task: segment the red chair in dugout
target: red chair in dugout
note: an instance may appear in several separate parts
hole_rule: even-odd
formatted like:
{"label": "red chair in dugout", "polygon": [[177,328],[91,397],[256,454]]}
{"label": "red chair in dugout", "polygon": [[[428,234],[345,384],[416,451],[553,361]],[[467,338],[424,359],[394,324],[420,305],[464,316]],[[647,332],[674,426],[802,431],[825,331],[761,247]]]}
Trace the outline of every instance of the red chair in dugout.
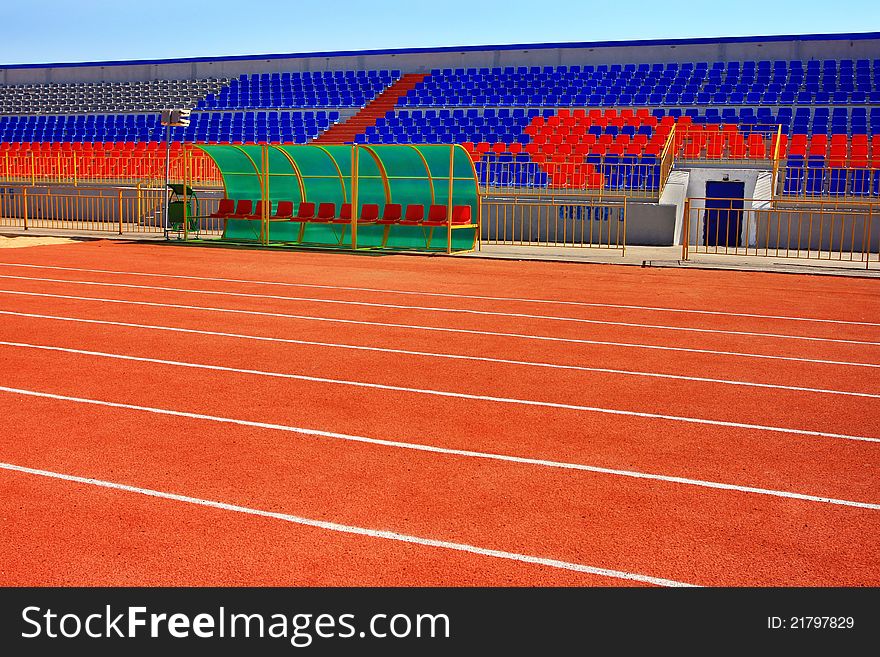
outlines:
{"label": "red chair in dugout", "polygon": [[404,218],[397,223],[403,225],[421,225],[424,218],[424,206],[420,205],[407,205]]}
{"label": "red chair in dugout", "polygon": [[235,208],[235,200],[227,198],[221,198],[217,210],[208,216],[211,218],[229,218],[234,214]]}
{"label": "red chair in dugout", "polygon": [[253,214],[253,201],[246,199],[241,199],[237,201],[235,212],[228,217],[230,218],[243,219],[248,218],[249,215]]}
{"label": "red chair in dugout", "polygon": [[309,202],[300,202],[297,213],[293,220],[301,222],[314,220],[315,216],[315,210],[316,208],[315,203]]}
{"label": "red chair in dugout", "polygon": [[384,206],[381,218],[378,219],[377,223],[382,224],[387,224],[387,225],[399,223],[402,217],[402,208],[401,204],[393,203],[389,203]]}

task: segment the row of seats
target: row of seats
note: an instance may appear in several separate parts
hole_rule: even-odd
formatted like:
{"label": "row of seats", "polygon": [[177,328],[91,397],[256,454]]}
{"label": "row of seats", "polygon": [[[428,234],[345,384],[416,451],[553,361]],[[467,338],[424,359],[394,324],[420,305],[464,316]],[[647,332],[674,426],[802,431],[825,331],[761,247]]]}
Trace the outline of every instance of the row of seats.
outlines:
{"label": "row of seats", "polygon": [[201,142],[233,142],[274,141],[292,143],[307,143],[339,121],[339,111],[302,111],[258,112],[246,111],[244,112],[203,112],[193,113],[190,125],[181,131],[183,140]]}
{"label": "row of seats", "polygon": [[[439,226],[447,224],[448,206],[437,204],[430,205],[426,216],[424,206],[419,204],[408,204],[404,212],[402,204],[386,203],[380,213],[379,205],[367,203],[362,205],[358,223],[369,223],[423,226]],[[300,202],[295,215],[293,201],[277,201],[273,214],[272,202],[269,202],[268,213],[271,220],[288,220],[292,221],[349,224],[352,220],[352,203],[342,203],[338,214],[335,203]],[[264,206],[262,200],[254,202],[247,199],[236,200],[225,198],[220,200],[218,208],[210,217],[220,219],[239,219],[258,220],[262,219]],[[457,225],[467,225],[472,223],[471,206],[455,205],[452,209],[451,223]]]}
{"label": "row of seats", "polygon": [[872,108],[869,121],[866,108],[853,108],[851,115],[845,108],[836,108],[830,116],[827,108],[814,108],[811,116],[800,112],[808,108],[782,108],[775,114],[768,108],[729,110],[711,108],[704,115],[693,109],[683,112],[627,108],[621,109],[568,109],[540,111],[536,108],[488,108],[483,110],[401,110],[390,112],[355,138],[355,143],[376,144],[407,143],[448,143],[477,142],[526,144],[534,140],[530,129],[541,120],[550,121],[559,116],[563,121],[586,122],[594,132],[601,126],[604,132],[615,134],[637,133],[650,134],[648,128],[666,119],[706,125],[738,124],[744,132],[775,132],[779,123],[786,134],[812,134],[853,135],[880,134],[880,108]]}
{"label": "row of seats", "polygon": [[[337,111],[261,112],[239,112],[213,113],[209,112],[193,113],[189,127],[172,129],[170,138],[174,141],[250,142],[263,141],[284,141],[294,143],[305,143],[316,137],[340,119]],[[164,140],[165,130],[157,114],[120,115],[0,117],[0,142],[74,142],[157,141]]]}
{"label": "row of seats", "polygon": [[827,69],[819,77],[819,69],[809,64],[806,70],[792,62],[790,66],[740,66],[738,62],[692,63],[648,66],[624,65],[589,67],[524,67],[504,69],[438,69],[410,92],[402,104],[434,106],[514,106],[579,106],[746,104],[875,103],[880,97],[879,61],[860,60],[855,68]]}
{"label": "row of seats", "polygon": [[814,157],[805,159],[796,156],[788,158],[783,185],[783,193],[787,195],[814,195],[833,196],[880,197],[880,161],[874,163],[874,169],[836,167],[823,158]]}
{"label": "row of seats", "polygon": [[713,62],[711,65],[707,62],[616,64],[529,67],[523,66],[515,67],[511,66],[488,68],[436,68],[431,71],[431,75],[456,76],[463,77],[512,75],[531,76],[545,75],[554,76],[599,73],[625,76],[629,74],[672,74],[682,71],[701,70],[709,72],[740,71],[767,72],[802,71],[808,73],[823,71],[857,71],[861,72],[880,71],[880,59],[871,60],[865,59],[855,60],[844,59],[840,60],[810,60],[806,62],[799,60],[777,60]]}
{"label": "row of seats", "polygon": [[[480,106],[517,106],[562,107],[584,106],[599,107],[627,107],[649,105],[655,106],[762,105],[829,104],[880,104],[880,90],[847,92],[767,90],[766,85],[758,84],[754,90],[713,91],[676,91],[647,92],[625,88],[613,88],[588,92],[561,93],[540,90],[524,93],[483,94],[466,91],[459,93],[446,93],[441,90],[411,91],[399,102],[403,106],[427,107]],[[519,86],[517,90],[531,87]]]}
{"label": "row of seats", "polygon": [[209,94],[198,104],[197,109],[329,107],[362,107],[401,77],[401,70],[386,71],[368,71],[361,75],[354,74],[348,75],[342,72],[306,72],[242,75],[218,92]]}
{"label": "row of seats", "polygon": [[0,85],[0,114],[39,114],[43,115],[94,112],[157,112],[169,107],[192,108],[208,94],[217,93],[229,83],[227,78],[204,78],[189,80],[161,80],[130,82],[117,82],[22,85]]}

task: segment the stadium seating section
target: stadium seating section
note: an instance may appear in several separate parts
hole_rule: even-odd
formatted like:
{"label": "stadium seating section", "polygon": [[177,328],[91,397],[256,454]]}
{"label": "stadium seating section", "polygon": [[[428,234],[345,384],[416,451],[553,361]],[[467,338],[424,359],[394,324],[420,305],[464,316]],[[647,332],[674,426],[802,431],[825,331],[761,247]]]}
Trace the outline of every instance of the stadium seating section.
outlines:
{"label": "stadium seating section", "polygon": [[166,139],[157,111],[168,106],[193,108],[191,125],[171,130],[171,140],[201,143],[310,143],[372,103],[376,119],[368,112],[352,122],[361,132],[345,133],[345,141],[366,144],[423,143],[461,143],[472,152],[481,181],[491,186],[569,186],[623,190],[656,190],[660,183],[659,162],[675,128],[675,156],[687,160],[769,160],[776,152],[788,160],[785,193],[873,195],[880,193],[880,60],[740,61],[579,66],[436,69],[406,85],[400,70],[257,73],[232,79],[115,83],[0,86],[0,143],[6,152],[43,151],[33,145],[54,142],[77,151],[94,142],[156,143]]}

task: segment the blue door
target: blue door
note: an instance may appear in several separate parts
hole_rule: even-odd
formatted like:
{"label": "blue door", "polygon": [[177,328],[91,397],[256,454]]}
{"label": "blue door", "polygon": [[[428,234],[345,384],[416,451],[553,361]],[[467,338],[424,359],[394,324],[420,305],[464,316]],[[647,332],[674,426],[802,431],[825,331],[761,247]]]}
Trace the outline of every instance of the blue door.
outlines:
{"label": "blue door", "polygon": [[706,196],[704,224],[704,245],[711,246],[737,247],[741,245],[742,213],[744,205],[744,182],[720,181],[706,181]]}

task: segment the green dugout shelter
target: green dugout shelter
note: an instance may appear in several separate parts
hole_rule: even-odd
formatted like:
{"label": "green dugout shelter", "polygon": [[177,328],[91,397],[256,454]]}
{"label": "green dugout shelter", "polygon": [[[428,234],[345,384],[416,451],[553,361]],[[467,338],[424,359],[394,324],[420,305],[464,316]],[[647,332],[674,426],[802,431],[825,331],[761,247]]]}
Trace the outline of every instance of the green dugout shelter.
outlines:
{"label": "green dugout shelter", "polygon": [[[269,202],[270,215],[274,215],[281,201],[291,201],[293,217],[270,217],[265,226],[262,220],[227,218],[223,238],[229,240],[341,247],[351,247],[355,228],[357,248],[411,249],[462,251],[474,249],[479,233],[478,219],[480,215],[478,185],[473,163],[465,148],[455,145],[200,145],[201,149],[214,161],[222,175],[226,199]],[[354,227],[352,221],[319,222],[300,220],[297,215],[301,204],[333,204],[338,218],[343,204],[354,204],[355,200],[361,217],[365,204],[377,205],[380,219],[387,204],[400,204],[405,211],[407,206],[422,205],[426,218],[431,205],[470,207],[470,224],[459,221],[448,226],[401,225],[397,223],[359,222]]]}

